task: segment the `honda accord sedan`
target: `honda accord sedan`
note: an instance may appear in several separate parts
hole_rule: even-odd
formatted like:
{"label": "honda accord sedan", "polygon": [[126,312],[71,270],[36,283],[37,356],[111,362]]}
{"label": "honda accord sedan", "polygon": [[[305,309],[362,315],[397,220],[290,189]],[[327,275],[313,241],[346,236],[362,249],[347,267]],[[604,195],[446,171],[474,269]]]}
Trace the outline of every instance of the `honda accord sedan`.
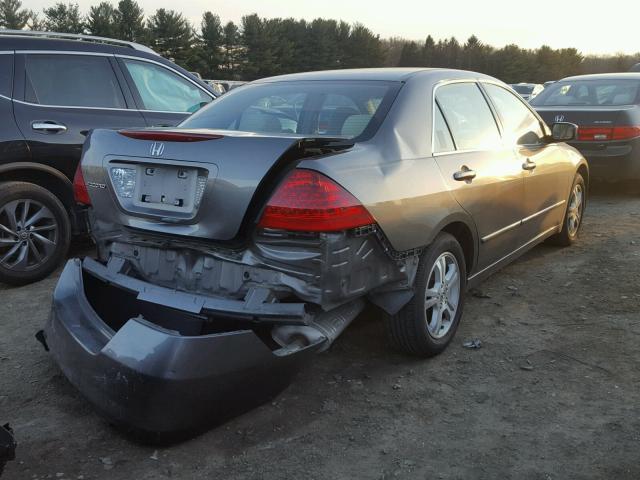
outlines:
{"label": "honda accord sedan", "polygon": [[577,137],[571,142],[588,160],[592,178],[607,181],[640,181],[640,73],[612,73],[569,77],[553,84],[532,100],[531,104],[547,122],[571,122],[579,126]]}
{"label": "honda accord sedan", "polygon": [[430,357],[443,351],[453,338],[463,314],[465,290],[542,241],[568,245],[576,239],[584,213],[589,173],[585,158],[563,142],[574,139],[576,125],[558,122],[550,127],[504,83],[479,73],[437,69],[368,69],[296,74],[261,80],[232,91],[172,129],[94,130],[87,139],[74,183],[77,201],[90,206],[91,228],[98,247],[97,259],[69,260],[55,290],[51,316],[45,328],[46,343],[68,379],[115,422],[145,432],[172,432],[193,428],[240,405],[260,403],[276,393],[311,354],[326,349],[368,303],[378,306],[384,317],[391,345],[410,354]]}

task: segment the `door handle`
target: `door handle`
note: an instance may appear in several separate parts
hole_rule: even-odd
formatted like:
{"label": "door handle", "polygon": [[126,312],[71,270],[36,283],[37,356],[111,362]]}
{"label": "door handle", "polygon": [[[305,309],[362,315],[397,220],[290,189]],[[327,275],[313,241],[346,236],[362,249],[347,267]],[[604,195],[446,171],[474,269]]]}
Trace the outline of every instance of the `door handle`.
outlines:
{"label": "door handle", "polygon": [[473,180],[476,176],[476,172],[475,171],[470,169],[466,166],[462,166],[460,170],[454,173],[453,176],[454,180],[459,181],[469,181]]}
{"label": "door handle", "polygon": [[53,122],[47,121],[38,121],[32,123],[32,129],[36,131],[40,131],[48,133],[61,133],[67,131],[67,126]]}
{"label": "door handle", "polygon": [[529,159],[528,159],[522,164],[522,168],[525,170],[529,170],[530,171],[535,169],[537,164]]}

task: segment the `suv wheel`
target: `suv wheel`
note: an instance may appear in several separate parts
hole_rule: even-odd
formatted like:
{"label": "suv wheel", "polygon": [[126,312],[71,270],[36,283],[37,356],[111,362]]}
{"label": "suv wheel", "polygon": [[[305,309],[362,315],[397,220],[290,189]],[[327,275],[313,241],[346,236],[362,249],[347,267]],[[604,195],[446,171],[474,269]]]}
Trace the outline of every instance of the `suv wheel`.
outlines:
{"label": "suv wheel", "polygon": [[386,329],[388,338],[392,346],[409,354],[428,357],[441,353],[451,341],[458,327],[463,310],[466,287],[466,268],[463,251],[460,245],[452,235],[441,232],[423,254],[418,267],[414,286],[415,296],[396,314],[386,316]]}
{"label": "suv wheel", "polygon": [[34,184],[23,182],[7,182],[0,184],[0,282],[16,285],[22,285],[42,279],[52,272],[65,258],[70,242],[70,223],[68,215],[63,205],[57,197],[44,188]]}

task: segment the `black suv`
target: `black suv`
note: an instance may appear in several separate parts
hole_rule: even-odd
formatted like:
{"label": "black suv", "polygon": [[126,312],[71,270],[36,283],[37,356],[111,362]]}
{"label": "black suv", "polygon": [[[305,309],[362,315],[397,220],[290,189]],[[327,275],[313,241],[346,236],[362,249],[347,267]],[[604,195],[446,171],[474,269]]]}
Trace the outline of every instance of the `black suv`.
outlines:
{"label": "black suv", "polygon": [[12,284],[24,284],[43,278],[59,265],[66,255],[72,234],[85,232],[84,212],[74,203],[73,179],[87,132],[95,128],[114,128],[176,125],[187,116],[214,99],[216,94],[209,86],[188,72],[145,47],[134,43],[89,36],[0,30],[0,281]]}

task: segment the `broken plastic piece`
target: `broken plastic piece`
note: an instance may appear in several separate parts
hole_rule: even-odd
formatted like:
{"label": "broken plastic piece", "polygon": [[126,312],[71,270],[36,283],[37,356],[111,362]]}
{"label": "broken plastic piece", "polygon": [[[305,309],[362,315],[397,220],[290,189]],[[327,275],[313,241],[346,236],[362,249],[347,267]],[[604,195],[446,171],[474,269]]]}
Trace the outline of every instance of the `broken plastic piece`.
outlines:
{"label": "broken plastic piece", "polygon": [[473,339],[463,343],[463,347],[470,349],[477,349],[481,348],[482,344],[480,340],[478,339]]}

